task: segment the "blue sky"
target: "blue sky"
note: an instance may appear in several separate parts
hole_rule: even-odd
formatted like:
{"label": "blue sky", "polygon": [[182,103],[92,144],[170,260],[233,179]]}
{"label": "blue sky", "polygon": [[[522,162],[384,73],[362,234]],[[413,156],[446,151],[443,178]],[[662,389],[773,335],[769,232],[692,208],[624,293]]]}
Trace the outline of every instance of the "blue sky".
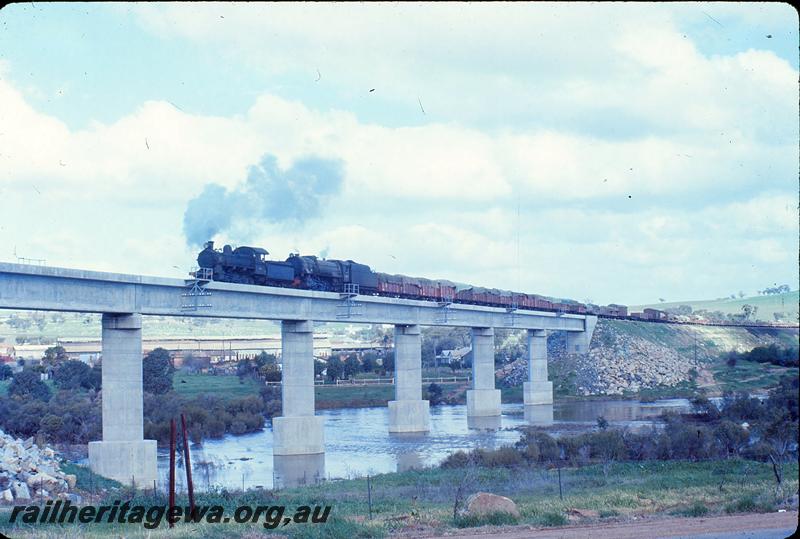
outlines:
{"label": "blue sky", "polygon": [[14,4],[0,10],[0,196],[6,208],[0,216],[0,259],[43,258],[53,265],[177,276],[192,264],[195,248],[187,243],[183,227],[186,206],[212,184],[232,193],[245,192],[251,169],[271,154],[279,163],[268,192],[277,208],[318,197],[314,190],[279,185],[303,159],[335,164],[344,181],[319,196],[314,213],[295,219],[273,218],[248,209],[220,230],[215,240],[264,245],[278,258],[292,250],[362,261],[382,270],[603,302],[632,303],[714,297],[786,282],[797,288],[798,96],[798,14],[785,3],[571,4],[206,4]]}

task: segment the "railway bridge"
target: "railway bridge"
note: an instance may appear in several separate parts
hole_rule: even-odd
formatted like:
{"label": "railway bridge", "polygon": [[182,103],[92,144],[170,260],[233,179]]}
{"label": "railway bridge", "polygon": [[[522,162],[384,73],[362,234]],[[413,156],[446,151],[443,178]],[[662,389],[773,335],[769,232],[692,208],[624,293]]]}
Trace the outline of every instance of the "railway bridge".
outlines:
{"label": "railway bridge", "polygon": [[529,359],[528,380],[524,384],[524,405],[553,404],[552,382],[548,380],[546,335],[548,331],[566,331],[569,351],[587,352],[597,318],[591,315],[564,314],[361,295],[353,289],[341,293],[312,291],[216,282],[197,278],[184,280],[9,263],[0,263],[0,309],[10,309],[102,313],[102,440],[89,442],[89,461],[93,472],[124,482],[150,487],[156,479],[156,441],[143,439],[142,316],[154,315],[270,320],[281,321],[282,377],[282,415],[273,419],[274,457],[324,456],[324,419],[315,415],[313,339],[315,322],[381,323],[394,325],[395,373],[395,399],[389,402],[389,432],[422,433],[429,431],[429,402],[422,399],[420,326],[429,325],[471,327],[473,358],[472,388],[466,393],[469,418],[499,418],[501,399],[494,377],[494,328],[527,330]]}

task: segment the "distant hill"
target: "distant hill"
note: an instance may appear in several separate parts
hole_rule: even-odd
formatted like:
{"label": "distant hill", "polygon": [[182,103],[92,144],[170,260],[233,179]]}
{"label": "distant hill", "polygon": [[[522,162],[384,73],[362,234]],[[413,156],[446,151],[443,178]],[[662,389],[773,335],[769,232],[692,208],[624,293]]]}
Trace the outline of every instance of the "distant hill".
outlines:
{"label": "distant hill", "polygon": [[726,314],[741,314],[743,305],[750,304],[758,307],[757,320],[774,321],[773,313],[788,313],[791,317],[788,321],[798,321],[798,303],[800,296],[797,290],[785,293],[732,299],[702,300],[692,300],[633,306],[629,307],[629,312],[640,311],[644,308],[665,309],[688,304],[695,311],[703,309],[710,311],[720,311]]}

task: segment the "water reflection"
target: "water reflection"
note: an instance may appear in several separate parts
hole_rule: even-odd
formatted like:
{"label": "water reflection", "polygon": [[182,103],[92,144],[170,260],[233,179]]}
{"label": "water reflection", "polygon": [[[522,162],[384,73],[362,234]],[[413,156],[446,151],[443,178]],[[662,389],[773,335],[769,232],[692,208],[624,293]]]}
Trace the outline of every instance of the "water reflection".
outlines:
{"label": "water reflection", "polygon": [[276,488],[286,488],[317,484],[325,478],[325,453],[309,455],[296,455],[292,456],[280,455],[273,456],[273,482]]}
{"label": "water reflection", "polygon": [[468,428],[480,431],[494,431],[501,428],[502,420],[501,416],[467,416],[467,424]]}
{"label": "water reflection", "polygon": [[[519,427],[537,424],[555,435],[595,428],[598,415],[605,417],[612,426],[638,427],[647,426],[664,411],[688,411],[691,405],[684,399],[673,399],[647,403],[632,401],[574,401],[528,407],[518,404],[503,404],[501,418],[467,418],[466,405],[431,407],[431,431],[426,434],[389,434],[388,429],[388,409],[384,407],[319,411],[318,415],[325,418],[326,451],[322,461],[274,461],[272,453],[273,440],[271,423],[267,422],[264,430],[250,434],[206,441],[201,445],[192,447],[193,476],[196,488],[201,491],[216,486],[232,489],[261,487],[270,488],[280,480],[298,479],[310,482],[316,478],[348,478],[436,465],[449,454],[460,449],[469,450],[479,447],[491,449],[515,443],[520,437]],[[168,458],[163,450],[158,457],[160,485],[165,485],[168,472]],[[181,467],[177,475],[178,491],[185,491],[184,473]]]}
{"label": "water reflection", "polygon": [[402,472],[412,470],[418,470],[424,467],[423,461],[420,453],[413,451],[408,451],[397,454],[397,465],[396,472]]}
{"label": "water reflection", "polygon": [[524,405],[524,416],[525,422],[533,426],[550,426],[554,424],[554,405],[550,404],[542,404],[538,405]]}

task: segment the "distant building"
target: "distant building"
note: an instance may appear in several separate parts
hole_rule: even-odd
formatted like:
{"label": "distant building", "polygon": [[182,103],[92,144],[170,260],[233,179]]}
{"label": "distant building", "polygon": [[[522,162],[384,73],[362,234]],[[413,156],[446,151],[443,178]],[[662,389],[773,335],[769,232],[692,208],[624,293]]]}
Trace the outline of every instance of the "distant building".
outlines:
{"label": "distant building", "polygon": [[10,364],[16,362],[16,351],[14,346],[9,344],[0,343],[0,364]]}

